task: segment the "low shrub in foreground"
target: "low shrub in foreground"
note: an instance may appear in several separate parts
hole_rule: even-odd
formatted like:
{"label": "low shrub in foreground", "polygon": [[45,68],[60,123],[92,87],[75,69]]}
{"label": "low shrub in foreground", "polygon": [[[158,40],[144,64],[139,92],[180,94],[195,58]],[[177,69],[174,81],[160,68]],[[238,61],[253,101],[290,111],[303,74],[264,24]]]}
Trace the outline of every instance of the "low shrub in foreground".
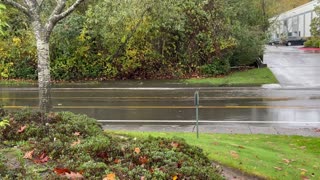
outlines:
{"label": "low shrub in foreground", "polygon": [[51,113],[45,117],[48,123],[43,125],[40,112],[22,111],[5,116],[2,121],[7,120],[9,123],[0,127],[0,179],[17,179],[21,178],[44,179],[76,179],[101,179],[105,177],[111,179],[222,179],[215,168],[213,168],[209,160],[199,148],[187,144],[184,140],[178,139],[156,138],[150,137],[146,139],[138,139],[128,136],[113,135],[104,132],[95,120],[83,115],[77,115],[67,112],[57,113],[59,114]]}

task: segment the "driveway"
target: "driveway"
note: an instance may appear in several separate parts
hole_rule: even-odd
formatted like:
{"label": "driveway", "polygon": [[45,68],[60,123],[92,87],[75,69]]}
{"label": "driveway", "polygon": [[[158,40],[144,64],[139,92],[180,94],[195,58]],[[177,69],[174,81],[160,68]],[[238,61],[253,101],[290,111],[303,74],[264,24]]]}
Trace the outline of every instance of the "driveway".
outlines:
{"label": "driveway", "polygon": [[320,88],[320,52],[304,51],[296,47],[285,47],[281,46],[279,47],[271,46],[267,46],[266,51],[264,57],[264,63],[268,64],[268,66],[274,74],[279,81],[282,87],[305,88]]}

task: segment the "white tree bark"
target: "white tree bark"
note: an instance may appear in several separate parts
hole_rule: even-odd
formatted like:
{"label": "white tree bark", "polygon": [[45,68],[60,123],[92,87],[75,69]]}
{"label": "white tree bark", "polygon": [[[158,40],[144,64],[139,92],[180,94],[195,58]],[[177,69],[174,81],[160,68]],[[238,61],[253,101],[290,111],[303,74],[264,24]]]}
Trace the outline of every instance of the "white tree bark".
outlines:
{"label": "white tree bark", "polygon": [[41,4],[45,1],[41,0],[24,0],[23,3],[19,3],[15,0],[0,0],[0,2],[11,6],[16,8],[25,14],[31,21],[37,44],[38,66],[38,76],[39,98],[39,108],[42,113],[46,113],[50,111],[51,107],[50,86],[51,86],[50,67],[50,60],[49,41],[51,33],[58,22],[73,12],[79,4],[85,0],[77,0],[69,7],[64,11],[66,4],[66,0],[56,0],[56,6],[53,10],[50,16],[43,22],[41,21],[40,14],[41,10]]}

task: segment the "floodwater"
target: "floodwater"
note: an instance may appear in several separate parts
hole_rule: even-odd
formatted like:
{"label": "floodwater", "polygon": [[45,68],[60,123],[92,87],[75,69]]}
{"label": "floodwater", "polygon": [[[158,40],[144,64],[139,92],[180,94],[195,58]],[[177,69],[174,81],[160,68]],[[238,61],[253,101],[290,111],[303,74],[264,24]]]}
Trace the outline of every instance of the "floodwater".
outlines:
{"label": "floodwater", "polygon": [[[103,122],[114,123],[127,123],[176,124],[193,124],[195,119],[194,92],[198,90],[200,94],[199,118],[203,125],[215,122],[238,123],[274,124],[289,125],[312,125],[316,126],[320,124],[320,93],[319,89],[273,89],[251,88],[158,88],[154,87],[150,88],[131,88],[118,87],[114,88],[56,88],[52,89],[53,111],[71,111],[75,113],[84,113]],[[37,108],[38,102],[38,94],[37,89],[27,88],[0,88],[0,102],[7,110],[13,110],[24,107],[33,108]]]}

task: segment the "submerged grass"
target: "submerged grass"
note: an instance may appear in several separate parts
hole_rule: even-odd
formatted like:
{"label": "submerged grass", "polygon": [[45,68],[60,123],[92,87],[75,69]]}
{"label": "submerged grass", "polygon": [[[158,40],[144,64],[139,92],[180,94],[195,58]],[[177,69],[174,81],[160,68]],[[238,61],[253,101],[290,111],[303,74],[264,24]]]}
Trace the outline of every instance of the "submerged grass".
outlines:
{"label": "submerged grass", "polygon": [[231,73],[232,74],[222,77],[212,78],[194,79],[196,78],[184,80],[185,83],[190,84],[205,84],[215,86],[258,86],[264,84],[271,84],[278,83],[277,79],[275,77],[269,68],[262,68],[258,69],[254,69],[243,71]]}
{"label": "submerged grass", "polygon": [[125,134],[140,138],[145,138],[149,136],[160,137],[177,137],[185,139],[187,143],[200,147],[207,153],[210,159],[218,162],[224,165],[235,168],[247,173],[270,179],[281,179],[285,180],[300,179],[320,179],[320,138],[295,136],[260,135],[240,135],[218,134],[201,134],[199,140],[194,133],[183,133],[179,132],[173,133],[149,132],[115,132],[118,133]]}

